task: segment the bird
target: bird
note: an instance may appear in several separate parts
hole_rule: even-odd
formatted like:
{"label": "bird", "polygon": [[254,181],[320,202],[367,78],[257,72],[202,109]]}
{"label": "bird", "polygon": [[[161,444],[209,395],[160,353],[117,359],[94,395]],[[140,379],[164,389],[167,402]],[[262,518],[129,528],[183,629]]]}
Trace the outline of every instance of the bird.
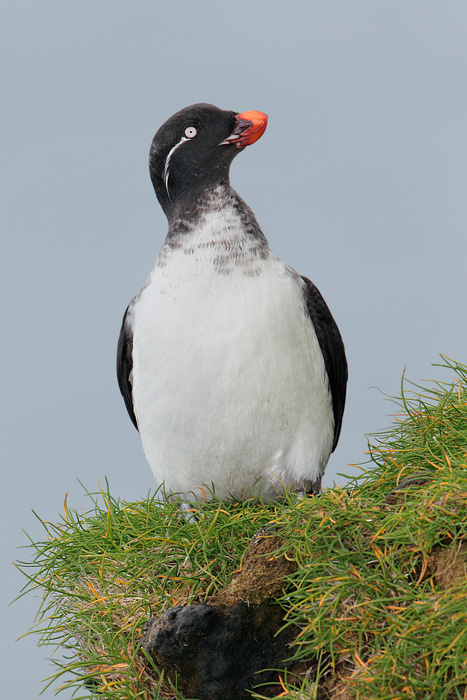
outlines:
{"label": "bird", "polygon": [[144,453],[158,486],[163,487],[166,499],[182,498],[187,504],[217,498],[223,500],[251,497],[277,500],[287,491],[309,495],[319,493],[323,472],[339,440],[345,403],[348,372],[343,340],[332,315],[316,285],[274,255],[252,211],[230,184],[230,167],[235,157],[264,134],[269,116],[259,111],[236,112],[200,102],[180,110],[160,127],[151,144],[149,160],[150,175],[155,193],[168,221],[167,235],[147,280],[125,310],[116,352],[118,384],[131,420],[140,434]]}

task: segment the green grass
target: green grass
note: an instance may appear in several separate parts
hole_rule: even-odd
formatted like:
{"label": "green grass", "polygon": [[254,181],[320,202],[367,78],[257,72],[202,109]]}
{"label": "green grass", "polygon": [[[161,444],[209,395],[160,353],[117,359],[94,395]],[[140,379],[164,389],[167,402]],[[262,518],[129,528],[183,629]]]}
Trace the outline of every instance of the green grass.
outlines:
{"label": "green grass", "polygon": [[[201,601],[227,583],[238,568],[251,537],[260,526],[274,520],[288,556],[293,556],[299,564],[281,601],[288,624],[298,625],[301,631],[290,654],[309,671],[301,679],[282,673],[276,695],[297,700],[333,698],[369,700],[440,699],[467,698],[467,366],[442,358],[450,380],[408,390],[406,379],[397,402],[400,412],[390,429],[371,438],[368,462],[360,475],[344,488],[326,489],[319,498],[298,500],[291,496],[278,504],[210,502],[203,507],[201,520],[191,524],[180,518],[176,503],[159,503],[157,494],[139,503],[118,502],[110,494],[108,486],[96,494],[89,493],[90,509],[81,515],[67,506],[59,523],[44,522],[44,542],[31,542],[32,557],[18,565],[29,579],[23,592],[40,589],[44,598],[34,630],[42,644],[54,645],[69,658],[56,661],[56,672],[46,681],[55,688],[76,687],[76,697],[117,700],[181,698],[180,693],[155,672],[147,674],[139,646],[142,626],[149,617],[178,604]],[[422,473],[425,483],[401,481]]]}

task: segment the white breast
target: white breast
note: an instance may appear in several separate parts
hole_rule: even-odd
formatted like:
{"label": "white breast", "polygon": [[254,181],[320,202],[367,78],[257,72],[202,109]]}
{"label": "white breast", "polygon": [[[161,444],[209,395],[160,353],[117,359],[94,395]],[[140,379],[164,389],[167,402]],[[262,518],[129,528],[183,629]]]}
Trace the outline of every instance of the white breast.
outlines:
{"label": "white breast", "polygon": [[158,484],[165,482],[166,493],[182,493],[188,498],[199,497],[203,489],[213,489],[220,498],[261,492],[264,496],[271,496],[300,481],[317,479],[323,472],[331,451],[334,423],[329,389],[322,356],[314,330],[305,310],[299,278],[267,249],[251,261],[248,252],[249,240],[230,223],[227,237],[225,224],[212,215],[201,229],[168,252],[165,247],[133,309],[133,402],[146,457]]}

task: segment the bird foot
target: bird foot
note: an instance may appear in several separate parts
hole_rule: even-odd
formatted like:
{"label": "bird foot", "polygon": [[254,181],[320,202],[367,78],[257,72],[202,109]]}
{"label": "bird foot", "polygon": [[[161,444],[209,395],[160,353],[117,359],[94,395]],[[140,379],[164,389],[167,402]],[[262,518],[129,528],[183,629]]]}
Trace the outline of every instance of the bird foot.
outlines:
{"label": "bird foot", "polygon": [[303,498],[307,497],[316,496],[321,493],[321,478],[314,481],[307,481],[303,482],[295,488],[295,493],[298,498]]}

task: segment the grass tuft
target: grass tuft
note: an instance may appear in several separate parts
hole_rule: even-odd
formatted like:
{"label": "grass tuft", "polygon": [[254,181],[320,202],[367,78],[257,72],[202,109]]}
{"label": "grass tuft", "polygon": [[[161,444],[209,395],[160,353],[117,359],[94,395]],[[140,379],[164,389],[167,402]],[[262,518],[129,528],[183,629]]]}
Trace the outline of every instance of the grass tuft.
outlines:
{"label": "grass tuft", "polygon": [[[113,499],[108,484],[96,493],[87,492],[91,507],[81,515],[65,504],[59,523],[42,522],[45,540],[31,543],[32,556],[18,565],[28,579],[22,594],[39,589],[44,596],[33,631],[41,644],[54,646],[66,656],[55,660],[56,670],[45,682],[58,690],[73,688],[80,699],[130,700],[178,699],[183,696],[155,669],[148,671],[139,645],[144,621],[170,607],[203,601],[229,582],[256,530],[274,519],[287,556],[295,559],[298,565],[281,600],[286,624],[298,625],[300,632],[290,653],[303,673],[281,673],[276,696],[296,700],[323,699],[400,700],[404,698],[454,700],[467,696],[467,367],[443,357],[442,367],[450,371],[452,379],[425,387],[410,384],[403,376],[401,396],[396,401],[400,411],[390,428],[369,438],[369,459],[360,476],[343,488],[326,489],[319,498],[297,499],[292,496],[275,505],[252,501],[225,503],[215,500],[204,505],[200,519],[192,524],[181,518],[177,504],[164,501],[159,492],[136,504]],[[253,698],[264,698],[259,687]]]}

